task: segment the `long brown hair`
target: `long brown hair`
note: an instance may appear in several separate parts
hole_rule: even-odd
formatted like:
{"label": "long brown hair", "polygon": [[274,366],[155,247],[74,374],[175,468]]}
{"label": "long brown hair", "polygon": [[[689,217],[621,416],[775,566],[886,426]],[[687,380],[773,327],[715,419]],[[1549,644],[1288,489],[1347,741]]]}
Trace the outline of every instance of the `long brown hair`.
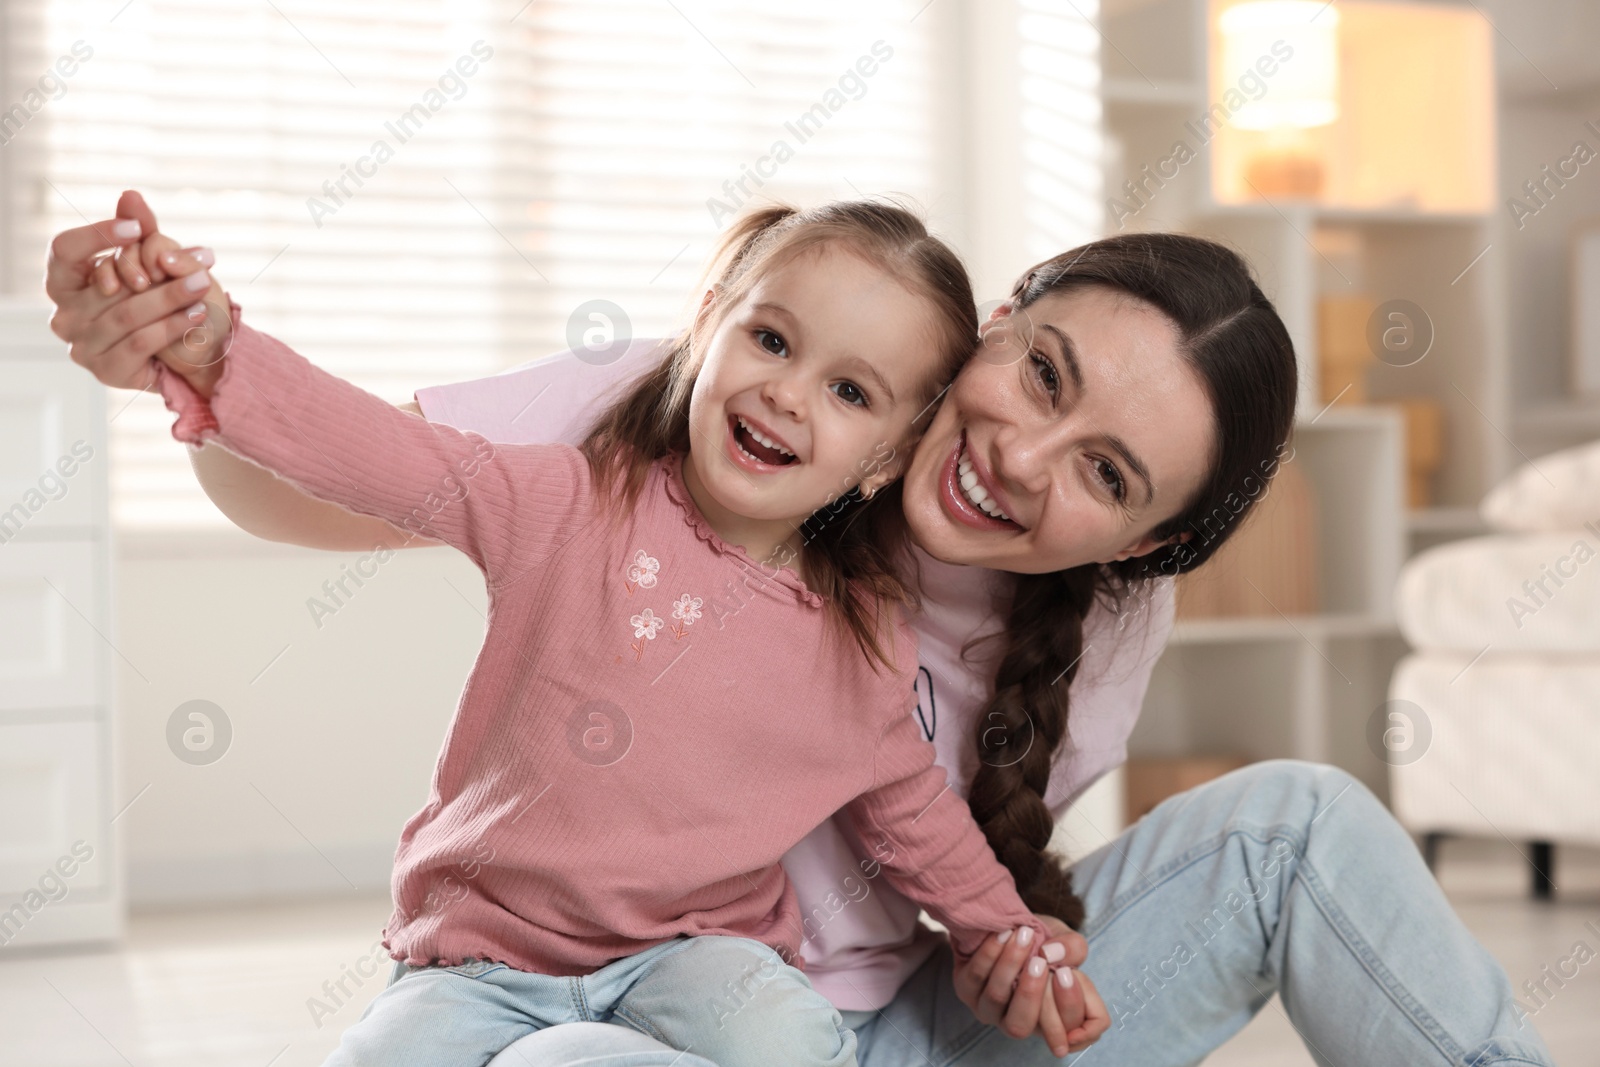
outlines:
{"label": "long brown hair", "polygon": [[[636,500],[652,464],[672,453],[688,454],[690,399],[703,358],[704,342],[764,274],[829,244],[844,247],[882,269],[929,304],[936,347],[923,387],[922,403],[931,402],[970,355],[977,336],[976,308],[969,279],[958,257],[912,213],[898,206],[872,201],[842,201],[803,211],[785,206],[766,207],[743,215],[726,231],[707,269],[712,301],[678,339],[667,356],[606,410],[581,446],[600,488],[624,508]],[[885,604],[910,601],[909,588],[897,572],[907,538],[897,485],[866,500],[856,489],[825,506],[802,525],[804,574],[807,582],[868,657],[894,668],[882,642]],[[888,443],[909,450],[910,441]],[[926,426],[926,412],[913,432]]]}
{"label": "long brown hair", "polygon": [[1149,580],[1188,571],[1206,561],[1242,521],[1276,470],[1291,427],[1297,387],[1293,344],[1278,314],[1252,279],[1248,265],[1234,252],[1213,242],[1187,235],[1130,233],[1092,242],[1033,267],[1014,286],[1011,302],[1020,311],[1047,294],[1098,286],[1130,295],[1160,310],[1177,327],[1180,349],[1206,387],[1217,431],[1208,479],[1178,514],[1152,531],[1154,536],[1172,540],[1188,529],[1200,535],[1171,541],[1143,556],[1038,575],[1016,575],[993,693],[978,718],[975,739],[980,760],[969,791],[970,809],[1031,910],[1059,918],[1077,928],[1084,910],[1058,857],[1046,852],[1054,821],[1043,799],[1057,754],[1067,735],[1069,689],[1084,651],[1083,621],[1097,601],[1119,612],[1131,593],[1147,590]]}

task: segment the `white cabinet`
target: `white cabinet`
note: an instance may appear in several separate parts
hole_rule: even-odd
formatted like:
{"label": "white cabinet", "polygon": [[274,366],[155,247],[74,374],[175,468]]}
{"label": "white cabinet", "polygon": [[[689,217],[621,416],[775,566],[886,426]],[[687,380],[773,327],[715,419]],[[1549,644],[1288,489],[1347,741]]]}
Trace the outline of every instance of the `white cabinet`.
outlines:
{"label": "white cabinet", "polygon": [[0,547],[0,711],[25,711],[29,709],[92,709],[107,700],[106,679],[98,668],[101,652],[93,609],[101,603],[99,555],[104,547],[93,539],[27,541],[19,537]]}
{"label": "white cabinet", "polygon": [[116,839],[112,745],[112,634],[104,389],[68,360],[64,345],[50,334],[44,306],[0,301],[0,955],[36,946],[116,938],[122,930],[122,883]]}
{"label": "white cabinet", "polygon": [[106,886],[108,880],[103,843],[102,812],[105,797],[101,775],[98,725],[92,721],[12,725],[4,728],[5,747],[0,752],[0,894],[14,898],[37,886],[44,873],[54,869],[69,897]]}

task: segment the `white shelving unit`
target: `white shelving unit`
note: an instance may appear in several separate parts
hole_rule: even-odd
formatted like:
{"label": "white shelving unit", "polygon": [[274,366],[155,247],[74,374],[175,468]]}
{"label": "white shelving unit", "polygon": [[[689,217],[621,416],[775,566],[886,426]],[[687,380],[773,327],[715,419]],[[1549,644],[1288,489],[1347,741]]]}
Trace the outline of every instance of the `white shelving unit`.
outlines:
{"label": "white shelving unit", "polygon": [[[1221,241],[1247,257],[1294,338],[1302,378],[1294,448],[1317,498],[1322,612],[1313,616],[1183,620],[1159,666],[1131,747],[1135,756],[1240,753],[1258,758],[1291,757],[1338,763],[1384,796],[1387,769],[1365,741],[1367,719],[1385,702],[1390,672],[1406,650],[1394,623],[1392,595],[1400,567],[1418,537],[1443,539],[1469,527],[1467,512],[1510,466],[1504,259],[1480,255],[1497,237],[1493,210],[1421,210],[1404,201],[1350,207],[1274,200],[1234,203],[1216,195],[1214,168],[1221,137],[1199,146],[1195,126],[1218,97],[1216,73],[1209,68],[1217,0],[1107,0],[1102,8],[1107,195],[1137,210],[1120,220],[1122,229],[1189,231]],[[1324,407],[1318,392],[1317,311],[1320,296],[1360,292],[1420,304],[1434,324],[1434,345],[1426,357],[1409,367],[1378,365],[1368,379],[1373,405]],[[1381,401],[1416,396],[1430,397],[1445,408],[1447,457],[1433,484],[1437,507],[1409,516],[1405,507],[1404,430],[1399,411]],[[1339,8],[1359,31],[1378,5],[1352,3]],[[1180,140],[1199,150],[1191,161],[1157,170]],[[1122,195],[1128,180],[1144,183],[1138,201]],[[1108,225],[1115,231],[1119,220],[1108,204]]]}

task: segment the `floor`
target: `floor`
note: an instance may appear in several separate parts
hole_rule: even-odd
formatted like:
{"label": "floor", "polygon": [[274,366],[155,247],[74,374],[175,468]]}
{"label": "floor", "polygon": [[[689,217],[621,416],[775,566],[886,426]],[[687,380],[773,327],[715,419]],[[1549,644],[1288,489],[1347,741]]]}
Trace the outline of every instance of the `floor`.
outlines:
{"label": "floor", "polygon": [[[352,997],[329,999],[322,985],[337,981],[369,953],[389,909],[387,898],[351,899],[242,908],[137,914],[125,944],[113,951],[74,951],[0,959],[0,1067],[316,1067],[385,979],[344,982]],[[1564,858],[1556,876],[1561,902],[1543,907],[1525,898],[1521,871],[1510,849],[1451,842],[1441,867],[1441,881],[1470,927],[1508,968],[1516,985],[1571,953],[1576,940],[1600,943],[1584,926],[1600,920],[1600,856]],[[1586,966],[1539,1011],[1536,1022],[1563,1067],[1600,1067],[1600,966]],[[1253,1024],[1207,1061],[1209,1067],[1304,1067],[1312,1064],[1275,1000]],[[313,1012],[312,998],[321,998],[324,1008]]]}

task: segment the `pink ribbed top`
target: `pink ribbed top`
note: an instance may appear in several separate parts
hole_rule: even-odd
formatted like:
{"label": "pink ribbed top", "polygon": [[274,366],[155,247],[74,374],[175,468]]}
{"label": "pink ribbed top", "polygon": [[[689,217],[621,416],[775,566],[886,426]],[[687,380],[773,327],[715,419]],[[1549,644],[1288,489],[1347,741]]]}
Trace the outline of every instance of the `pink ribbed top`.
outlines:
{"label": "pink ribbed top", "polygon": [[486,638],[448,730],[426,804],[401,831],[393,879],[395,911],[384,933],[392,955],[415,965],[490,958],[527,971],[574,976],[682,934],[729,934],[762,940],[798,963],[803,919],[779,858],[843,807],[894,885],[950,928],[958,953],[971,953],[986,933],[1034,922],[908,713],[913,700],[914,646],[904,625],[895,634],[897,671],[874,669],[793,571],[769,571],[717,536],[694,505],[673,458],[656,465],[635,508],[604,508],[581,454],[566,445],[500,445],[408,414],[316,368],[273,339],[238,322],[225,370],[210,403],[163,369],[159,388],[178,417],[174,436],[192,443],[213,439],[318,496],[446,542],[467,554],[484,571],[490,600]]}

